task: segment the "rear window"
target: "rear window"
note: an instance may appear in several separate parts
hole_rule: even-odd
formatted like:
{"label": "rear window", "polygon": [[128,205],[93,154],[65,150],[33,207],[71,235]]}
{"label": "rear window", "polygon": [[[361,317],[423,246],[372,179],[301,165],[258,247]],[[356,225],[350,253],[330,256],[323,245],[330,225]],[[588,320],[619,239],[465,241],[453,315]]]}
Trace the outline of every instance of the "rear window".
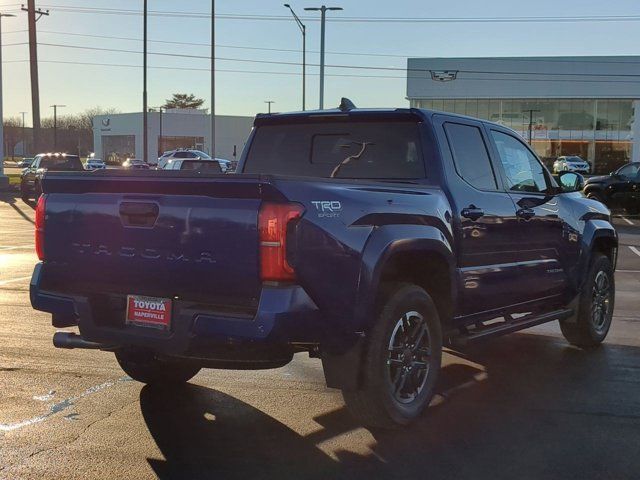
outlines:
{"label": "rear window", "polygon": [[213,173],[221,173],[222,171],[219,163],[215,161],[186,160],[183,160],[180,170],[207,171]]}
{"label": "rear window", "polygon": [[244,166],[244,173],[273,174],[323,177],[350,178],[412,179],[423,178],[425,174],[420,147],[418,123],[413,122],[339,122],[298,125],[266,125],[257,129]]}
{"label": "rear window", "polygon": [[62,156],[42,157],[40,163],[39,167],[54,171],[65,171],[84,170],[84,168],[79,158],[80,157],[67,155],[68,156]]}

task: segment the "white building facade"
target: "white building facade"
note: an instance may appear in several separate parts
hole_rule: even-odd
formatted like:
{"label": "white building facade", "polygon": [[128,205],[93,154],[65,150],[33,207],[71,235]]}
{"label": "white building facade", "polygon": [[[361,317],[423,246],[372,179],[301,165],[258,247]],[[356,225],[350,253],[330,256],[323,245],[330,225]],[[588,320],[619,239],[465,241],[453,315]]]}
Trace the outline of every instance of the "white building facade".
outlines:
{"label": "white building facade", "polygon": [[[155,163],[162,152],[178,148],[194,148],[211,154],[210,129],[210,116],[205,111],[190,109],[172,109],[167,111],[148,113],[148,154],[150,163]],[[93,120],[93,128],[95,156],[111,163],[120,163],[127,158],[143,159],[143,117],[142,112],[96,116]],[[253,117],[235,116],[216,116],[215,135],[216,158],[238,159],[247,140],[253,124]]]}
{"label": "white building facade", "polygon": [[548,165],[560,155],[578,155],[591,163],[595,173],[607,173],[629,161],[640,161],[640,56],[615,56],[609,57],[440,58],[408,58],[407,85],[407,97],[412,107],[425,108],[468,115],[500,123],[516,130],[530,143],[537,153]]}

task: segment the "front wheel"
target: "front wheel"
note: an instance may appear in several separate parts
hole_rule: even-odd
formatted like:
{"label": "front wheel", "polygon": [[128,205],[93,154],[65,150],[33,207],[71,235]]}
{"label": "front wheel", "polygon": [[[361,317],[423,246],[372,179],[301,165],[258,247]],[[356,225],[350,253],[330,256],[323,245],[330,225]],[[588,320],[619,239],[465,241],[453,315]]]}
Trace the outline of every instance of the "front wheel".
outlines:
{"label": "front wheel", "polygon": [[388,293],[367,341],[366,354],[362,361],[361,370],[363,383],[358,391],[342,391],[346,405],[354,416],[364,425],[376,427],[391,428],[409,423],[418,417],[431,400],[441,363],[442,347],[442,335],[439,315],[432,299],[425,290],[413,284],[399,283],[382,288]]}
{"label": "front wheel", "polygon": [[185,383],[195,376],[199,372],[200,367],[187,362],[176,360],[167,360],[158,358],[153,352],[144,351],[122,350],[115,351],[116,358],[120,366],[126,374],[134,380],[143,383],[153,385],[161,385],[165,386]]}
{"label": "front wheel", "polygon": [[561,330],[566,339],[572,344],[583,348],[594,347],[602,343],[607,336],[612,320],[615,298],[615,285],[614,274],[611,262],[608,257],[600,253],[595,253],[579,298],[578,311],[575,317],[560,321]]}

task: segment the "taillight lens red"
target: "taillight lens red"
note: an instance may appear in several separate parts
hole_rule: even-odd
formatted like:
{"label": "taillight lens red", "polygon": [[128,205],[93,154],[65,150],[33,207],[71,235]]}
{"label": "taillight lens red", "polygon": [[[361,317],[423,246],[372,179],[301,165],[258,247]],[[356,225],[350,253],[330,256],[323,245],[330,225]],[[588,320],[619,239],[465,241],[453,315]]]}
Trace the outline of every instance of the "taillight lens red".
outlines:
{"label": "taillight lens red", "polygon": [[38,201],[35,213],[35,247],[37,255],[40,260],[44,260],[44,249],[45,221],[46,199],[46,195],[41,195],[38,200]]}
{"label": "taillight lens red", "polygon": [[295,279],[295,273],[292,267],[288,264],[286,256],[287,234],[287,227],[290,222],[300,217],[304,210],[301,205],[289,203],[274,203],[264,202],[261,207],[259,213],[259,234],[260,246],[261,280],[266,281],[290,281]]}

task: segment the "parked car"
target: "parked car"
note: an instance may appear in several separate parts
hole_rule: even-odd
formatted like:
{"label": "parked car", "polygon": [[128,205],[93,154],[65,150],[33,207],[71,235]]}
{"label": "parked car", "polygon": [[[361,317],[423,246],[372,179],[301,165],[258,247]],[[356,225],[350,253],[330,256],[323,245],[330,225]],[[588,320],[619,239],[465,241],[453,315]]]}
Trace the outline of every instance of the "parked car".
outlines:
{"label": "parked car", "polygon": [[566,171],[576,172],[585,174],[589,174],[591,170],[591,165],[580,157],[578,156],[561,156],[554,162],[553,167],[554,173],[558,173]]}
{"label": "parked car", "polygon": [[211,159],[170,159],[165,165],[163,170],[172,171],[180,170],[201,171],[206,171],[209,173],[223,173],[222,165],[219,161]]}
{"label": "parked car", "polygon": [[179,149],[166,152],[158,159],[157,168],[160,169],[164,169],[167,162],[173,159],[191,159],[214,160],[219,162],[224,173],[231,173],[232,162],[228,160],[219,158],[213,158],[204,152],[193,149]]}
{"label": "parked car", "polygon": [[258,369],[282,367],[299,351],[321,358],[327,386],[341,389],[348,408],[364,424],[388,427],[410,423],[430,402],[440,367],[443,346],[454,348],[556,320],[568,342],[579,347],[592,348],[604,341],[612,321],[618,239],[607,208],[575,191],[581,175],[563,171],[557,183],[515,131],[482,120],[419,109],[358,110],[344,102],[342,109],[258,116],[236,175],[220,176],[141,175],[137,172],[104,172],[89,179],[99,196],[78,186],[84,179],[51,173],[42,182],[45,192],[36,209],[36,248],[40,260],[31,279],[31,299],[34,309],[51,313],[55,328],[76,327],[80,333],[54,333],[54,345],[63,348],[93,348],[113,352],[126,374],[138,381],[166,386],[188,381],[202,368]]}
{"label": "parked car", "polygon": [[126,169],[141,169],[148,170],[150,167],[147,163],[140,159],[133,159],[127,158],[124,163],[123,161],[122,167]]}
{"label": "parked car", "polygon": [[633,162],[623,166],[608,175],[592,177],[586,180],[584,188],[584,193],[587,197],[601,202],[610,208],[624,208],[629,214],[636,214],[640,212],[640,162]]}
{"label": "parked car", "polygon": [[101,159],[95,158],[90,158],[86,161],[85,165],[85,169],[88,170],[106,169],[106,166],[105,162]]}
{"label": "parked car", "polygon": [[18,161],[16,166],[19,168],[27,168],[33,163],[34,159],[35,158],[23,158],[22,160]]}
{"label": "parked car", "polygon": [[51,171],[83,171],[84,168],[80,159],[77,155],[69,155],[65,153],[48,153],[35,156],[33,162],[26,168],[22,171],[20,187],[22,199],[26,201],[32,197],[39,198],[42,192],[42,180],[46,172]]}

